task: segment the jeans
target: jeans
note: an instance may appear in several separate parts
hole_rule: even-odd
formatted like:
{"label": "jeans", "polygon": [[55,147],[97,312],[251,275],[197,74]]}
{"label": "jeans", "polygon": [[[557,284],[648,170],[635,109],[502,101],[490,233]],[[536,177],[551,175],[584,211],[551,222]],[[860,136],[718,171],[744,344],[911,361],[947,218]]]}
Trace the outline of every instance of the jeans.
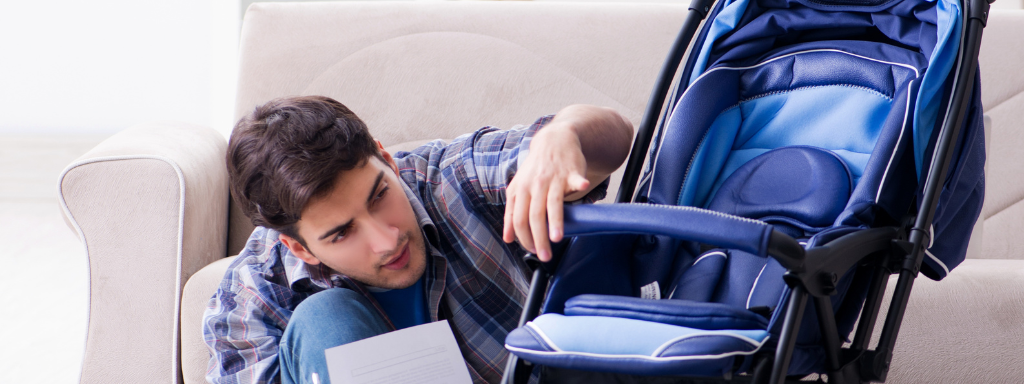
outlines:
{"label": "jeans", "polygon": [[329,380],[325,354],[326,349],[375,336],[388,332],[385,321],[376,311],[370,302],[357,292],[343,288],[333,288],[312,295],[299,304],[292,315],[281,339],[278,353],[282,384],[329,384]]}

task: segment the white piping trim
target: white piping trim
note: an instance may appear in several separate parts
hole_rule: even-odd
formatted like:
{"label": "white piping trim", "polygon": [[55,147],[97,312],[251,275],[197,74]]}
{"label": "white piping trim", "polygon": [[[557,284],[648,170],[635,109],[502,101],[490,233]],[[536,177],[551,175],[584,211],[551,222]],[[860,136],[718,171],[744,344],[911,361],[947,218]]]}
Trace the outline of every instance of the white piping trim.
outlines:
{"label": "white piping trim", "polygon": [[[662,151],[662,147],[664,139],[667,134],[665,131],[661,133],[657,151],[654,158],[651,171],[648,176],[648,179],[652,180],[652,182],[648,182],[648,190],[647,195],[649,200],[653,187],[653,179],[657,169],[658,160]],[[675,113],[674,108],[666,120],[665,124],[663,125],[663,129],[667,130]],[[688,87],[679,98],[680,101],[683,100],[692,87]],[[701,143],[698,143],[698,150]],[[676,103],[676,107],[680,106]]]}
{"label": "white piping trim", "polygon": [[[894,65],[904,67],[913,70],[917,75],[918,73],[916,68],[907,64],[885,61],[864,56],[836,49],[811,49],[813,50],[800,51],[776,57],[764,62],[762,62],[752,66],[742,67],[727,67],[723,66],[714,68],[698,77],[699,78],[693,82],[695,83],[711,73],[720,70],[741,70],[752,69],[785,58],[805,53],[826,52],[831,52],[843,54],[874,62],[890,65]],[[683,93],[683,99],[687,93],[694,87],[690,87]]]}
{"label": "white piping trim", "polygon": [[[651,174],[650,172],[645,175],[645,176],[641,178],[639,184],[638,182],[638,186],[641,186],[633,195],[630,200],[631,202],[636,201],[636,198],[640,195],[642,187],[643,184],[648,182],[650,179]],[[650,193],[650,184],[648,190],[648,196]]]}
{"label": "white piping trim", "polygon": [[544,342],[548,344],[551,348],[558,352],[563,352],[563,350],[558,347],[540,328],[534,326],[533,322],[530,322],[526,324],[526,328],[527,327],[534,331],[535,334],[542,338]]}
{"label": "white piping trim", "polygon": [[940,266],[941,266],[946,275],[950,274],[949,273],[949,270],[947,266],[935,256],[927,249],[926,248],[925,253],[932,261],[933,261]]}
{"label": "white piping trim", "polygon": [[727,256],[723,251],[715,251],[717,252],[713,252],[705,254],[701,256],[691,264],[691,267],[695,265],[699,262],[711,256],[716,255],[720,255],[724,257],[728,257]]}
{"label": "white piping trim", "polygon": [[[699,262],[711,256],[720,255],[728,259],[728,255],[722,251],[717,251],[715,252],[708,253],[701,256],[690,265],[690,268],[694,266]],[[678,288],[678,284],[676,284],[666,298],[670,299],[673,298],[674,294]]]}
{"label": "white piping trim", "polygon": [[[674,344],[680,341],[695,337],[712,336],[722,336],[733,337],[748,343],[755,347],[755,350],[760,348],[763,341],[759,342],[755,340],[745,336],[722,331],[705,331],[705,332],[681,336],[671,339],[660,346],[652,353],[652,357],[655,357],[663,352]],[[766,333],[765,340],[768,337]]]}
{"label": "white piping trim", "polygon": [[[700,333],[681,336],[671,339],[660,346],[650,355],[623,355],[603,354],[584,352],[565,351],[557,346],[544,332],[533,324],[533,322],[530,322],[525,325],[530,328],[538,336],[554,351],[538,351],[509,346],[506,342],[505,347],[510,350],[515,350],[530,353],[546,355],[555,355],[560,354],[577,355],[606,358],[638,358],[650,360],[679,360],[702,359],[711,359],[736,355],[746,355],[751,354],[757,351],[769,337],[767,334],[764,340],[758,341],[745,336],[722,331],[707,331]],[[736,338],[754,346],[754,350],[749,352],[736,351],[717,355],[683,356],[675,357],[658,357],[658,355],[673,344],[691,337],[700,337],[710,335],[727,336]]]}
{"label": "white piping trim", "polygon": [[751,101],[767,97],[789,93],[796,91],[834,87],[841,87],[854,89],[866,92],[889,101],[893,101],[893,98],[881,92],[871,88],[863,86],[848,84],[826,84],[824,85],[811,85],[803,86],[782,90],[772,91],[754,95],[740,100],[736,104],[725,109],[723,112],[738,108],[740,104]]}
{"label": "white piping trim", "polygon": [[934,227],[934,223],[931,223],[929,229],[929,244],[927,248],[928,249],[932,248],[934,243],[935,235]]}
{"label": "white piping trim", "polygon": [[764,265],[756,278],[750,291],[745,305],[748,310],[750,307],[750,303],[753,294],[756,289],[759,280],[767,266],[767,261]]}
{"label": "white piping trim", "polygon": [[[171,351],[172,361],[171,369],[172,383],[178,384],[179,358],[178,354],[180,342],[179,328],[182,270],[181,271],[185,207],[185,181],[182,170],[175,162],[166,157],[154,155],[123,155],[121,156],[107,156],[88,159],[75,162],[67,166],[60,174],[57,185],[57,193],[60,205],[62,210],[75,230],[86,252],[88,267],[90,257],[85,235],[80,226],[75,219],[70,210],[63,195],[62,183],[65,177],[71,170],[80,166],[98,162],[141,159],[162,161],[170,165],[177,175],[179,184],[179,207],[177,245],[176,276],[175,281],[175,301],[172,334],[173,339]],[[83,352],[87,352],[88,346],[89,323],[91,304],[86,309],[86,344]],[[89,299],[91,303],[91,266],[86,269],[90,295]],[[80,382],[83,368],[78,373]]]}
{"label": "white piping trim", "polygon": [[[960,20],[961,34],[958,48],[956,65],[952,68],[954,71],[953,86],[955,87],[958,82],[961,68],[963,64],[963,58],[960,53],[964,49],[968,22],[964,22],[962,10],[957,3],[957,15]],[[929,229],[929,246],[925,250],[925,254],[942,267],[946,274],[949,275],[949,268],[929,251],[934,242],[934,223],[931,223]],[[947,116],[953,110],[953,96],[948,99],[945,116]],[[929,166],[928,175],[925,182],[926,187],[934,175],[932,173]],[[943,123],[937,136],[942,137],[946,128],[945,123]],[[937,161],[933,151],[932,163]],[[953,138],[954,141],[959,138]],[[940,184],[939,188],[943,188]]]}
{"label": "white piping trim", "polygon": [[[962,10],[957,3],[957,13],[961,21],[961,34],[958,49],[956,54],[957,58],[956,63],[952,69],[954,71],[953,88],[955,88],[959,78],[960,72],[963,62],[960,52],[964,49],[968,22],[963,21]],[[945,111],[944,118],[953,110],[953,99],[952,94],[949,98]],[[928,185],[933,176],[931,170],[931,164],[929,164],[927,176],[925,180],[924,186]],[[937,137],[942,138],[946,128],[944,120]],[[937,161],[935,154],[937,148],[933,148],[931,163]],[[926,170],[923,163],[922,165],[922,171]],[[953,138],[955,146],[955,142],[959,138]],[[943,186],[939,184],[940,192]],[[935,145],[938,146],[938,138]],[[956,2],[947,2],[951,4]],[[932,247],[930,243],[929,248]],[[963,117],[966,119],[966,115]],[[934,236],[929,237],[934,238]]]}
{"label": "white piping trim", "polygon": [[505,344],[506,349],[513,352],[518,352],[526,354],[554,356],[563,355],[570,355],[592,357],[610,359],[638,359],[658,362],[659,361],[675,361],[698,360],[709,360],[739,355],[750,355],[758,351],[760,347],[750,352],[738,351],[730,352],[717,355],[676,356],[674,357],[655,357],[643,355],[621,355],[599,354],[583,352],[560,352],[538,351],[515,347]]}
{"label": "white piping trim", "polygon": [[[677,107],[684,96],[686,91],[681,94],[678,91],[679,84],[681,83],[686,75],[680,71],[678,80],[674,78],[672,87],[670,89],[669,94],[671,95],[669,104],[661,124],[659,131],[662,131],[667,128]],[[642,186],[644,182],[651,180],[657,165],[657,160],[661,153],[661,148],[665,134],[662,134],[659,141],[657,151],[651,163],[651,170],[647,173],[645,177],[642,177],[638,185]],[[642,192],[639,188],[629,200],[634,202],[636,198]],[[647,196],[649,197],[653,186],[649,182]],[[692,46],[687,49],[687,56],[690,52],[689,51],[696,47]]]}
{"label": "white piping trim", "polygon": [[[675,361],[698,360],[708,360],[740,355],[750,355],[758,351],[765,341],[759,342],[754,341],[752,344],[755,348],[751,351],[747,352],[743,351],[736,351],[713,355],[676,356],[670,357],[661,357],[646,355],[603,354],[584,352],[568,352],[560,350],[556,351],[539,351],[511,346],[505,343],[505,348],[510,351],[527,354],[553,356],[565,355],[582,356],[609,359],[638,359],[650,361]],[[736,335],[726,335],[729,336],[736,336],[743,339],[749,340],[751,339]],[[690,335],[693,336],[703,336],[701,335]]]}
{"label": "white piping trim", "polygon": [[[888,163],[883,173],[878,189],[874,203],[878,203],[886,181],[888,172],[891,167],[898,149],[902,140],[902,138],[906,132],[908,116],[911,102],[911,87],[908,87],[907,91],[908,95],[904,113],[904,117],[901,128],[901,131],[897,141],[894,147]],[[915,79],[919,78],[919,75],[915,77]],[[913,153],[913,148],[910,149]]]}
{"label": "white piping trim", "polygon": [[[703,73],[695,80],[691,84],[697,84],[701,79],[718,70],[745,70],[759,67],[781,59],[786,58],[800,54],[819,52],[832,52],[844,54],[866,60],[891,65],[903,67],[913,70],[915,74],[915,78],[920,76],[918,71],[915,67],[905,64],[885,61],[859,55],[835,49],[814,49],[812,50],[800,51],[776,57],[752,66],[742,67],[716,67]],[[661,153],[661,149],[666,135],[661,135],[661,139],[658,144],[658,153],[655,155],[654,164],[650,175],[652,180],[656,171],[657,161]],[[681,102],[686,96],[694,87],[690,85],[679,98]],[[654,183],[650,183],[648,190],[648,195],[650,195]],[[699,144],[695,151],[701,149]],[[685,172],[689,173],[689,168]]]}

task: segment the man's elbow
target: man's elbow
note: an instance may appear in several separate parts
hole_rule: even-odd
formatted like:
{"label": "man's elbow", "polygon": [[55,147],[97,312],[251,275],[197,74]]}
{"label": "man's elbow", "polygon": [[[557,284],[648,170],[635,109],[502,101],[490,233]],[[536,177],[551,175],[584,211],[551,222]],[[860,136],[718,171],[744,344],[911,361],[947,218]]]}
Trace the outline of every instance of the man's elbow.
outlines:
{"label": "man's elbow", "polygon": [[618,161],[620,164],[625,160],[629,153],[631,147],[635,132],[633,124],[616,110],[606,107],[606,109],[612,113],[615,124],[611,124],[615,127],[616,134],[612,135],[615,147],[614,153],[618,155]]}

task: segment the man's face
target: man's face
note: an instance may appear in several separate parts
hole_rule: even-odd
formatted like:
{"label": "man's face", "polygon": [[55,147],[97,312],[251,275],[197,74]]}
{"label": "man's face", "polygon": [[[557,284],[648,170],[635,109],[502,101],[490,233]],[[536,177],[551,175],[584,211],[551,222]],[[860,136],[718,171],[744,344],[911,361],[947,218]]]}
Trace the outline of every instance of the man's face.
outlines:
{"label": "man's face", "polygon": [[297,224],[298,235],[305,240],[306,247],[284,234],[280,238],[297,257],[312,265],[323,263],[334,270],[370,286],[392,289],[406,288],[416,282],[425,270],[426,256],[424,239],[413,210],[396,174],[397,170],[391,157],[385,152],[386,163],[375,157],[369,158],[362,166],[343,172],[336,178],[333,189],[329,194],[312,200],[306,205]]}

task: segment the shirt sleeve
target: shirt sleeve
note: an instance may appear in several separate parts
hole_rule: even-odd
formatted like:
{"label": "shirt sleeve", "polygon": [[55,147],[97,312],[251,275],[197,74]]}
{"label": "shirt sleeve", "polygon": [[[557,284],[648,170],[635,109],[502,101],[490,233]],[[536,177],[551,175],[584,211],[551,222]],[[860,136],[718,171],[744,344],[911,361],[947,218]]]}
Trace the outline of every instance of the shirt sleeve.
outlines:
{"label": "shirt sleeve", "polygon": [[536,133],[551,120],[554,116],[546,116],[539,119],[529,126],[517,126],[507,130],[500,130],[493,128],[481,129],[473,134],[466,148],[471,155],[469,159],[463,156],[468,166],[466,170],[470,180],[490,205],[504,206],[506,199],[506,188],[529,153],[529,146]]}
{"label": "shirt sleeve", "polygon": [[206,378],[208,382],[216,384],[257,383],[279,383],[278,345],[288,320],[289,311],[278,303],[273,292],[285,292],[280,285],[266,280],[267,275],[250,261],[260,259],[246,256],[254,251],[273,252],[277,247],[251,247],[247,245],[237,261],[230,267],[217,291],[211,299],[204,314],[203,325],[204,340],[211,353]]}
{"label": "shirt sleeve", "polygon": [[205,341],[212,354],[206,377],[208,382],[217,384],[254,383],[279,383],[278,346],[283,330],[267,324],[259,320],[267,314],[264,304],[252,296],[234,292],[218,290],[208,307],[203,326]]}
{"label": "shirt sleeve", "polygon": [[[502,212],[506,201],[506,188],[528,155],[530,146],[535,134],[553,119],[553,114],[540,118],[528,126],[518,126],[505,131],[492,128],[479,130],[469,137],[473,138],[468,144],[472,154],[471,169],[467,169],[468,180],[472,181],[482,197],[490,204],[501,207]],[[592,203],[604,198],[608,184],[607,178],[584,197],[571,203]]]}

